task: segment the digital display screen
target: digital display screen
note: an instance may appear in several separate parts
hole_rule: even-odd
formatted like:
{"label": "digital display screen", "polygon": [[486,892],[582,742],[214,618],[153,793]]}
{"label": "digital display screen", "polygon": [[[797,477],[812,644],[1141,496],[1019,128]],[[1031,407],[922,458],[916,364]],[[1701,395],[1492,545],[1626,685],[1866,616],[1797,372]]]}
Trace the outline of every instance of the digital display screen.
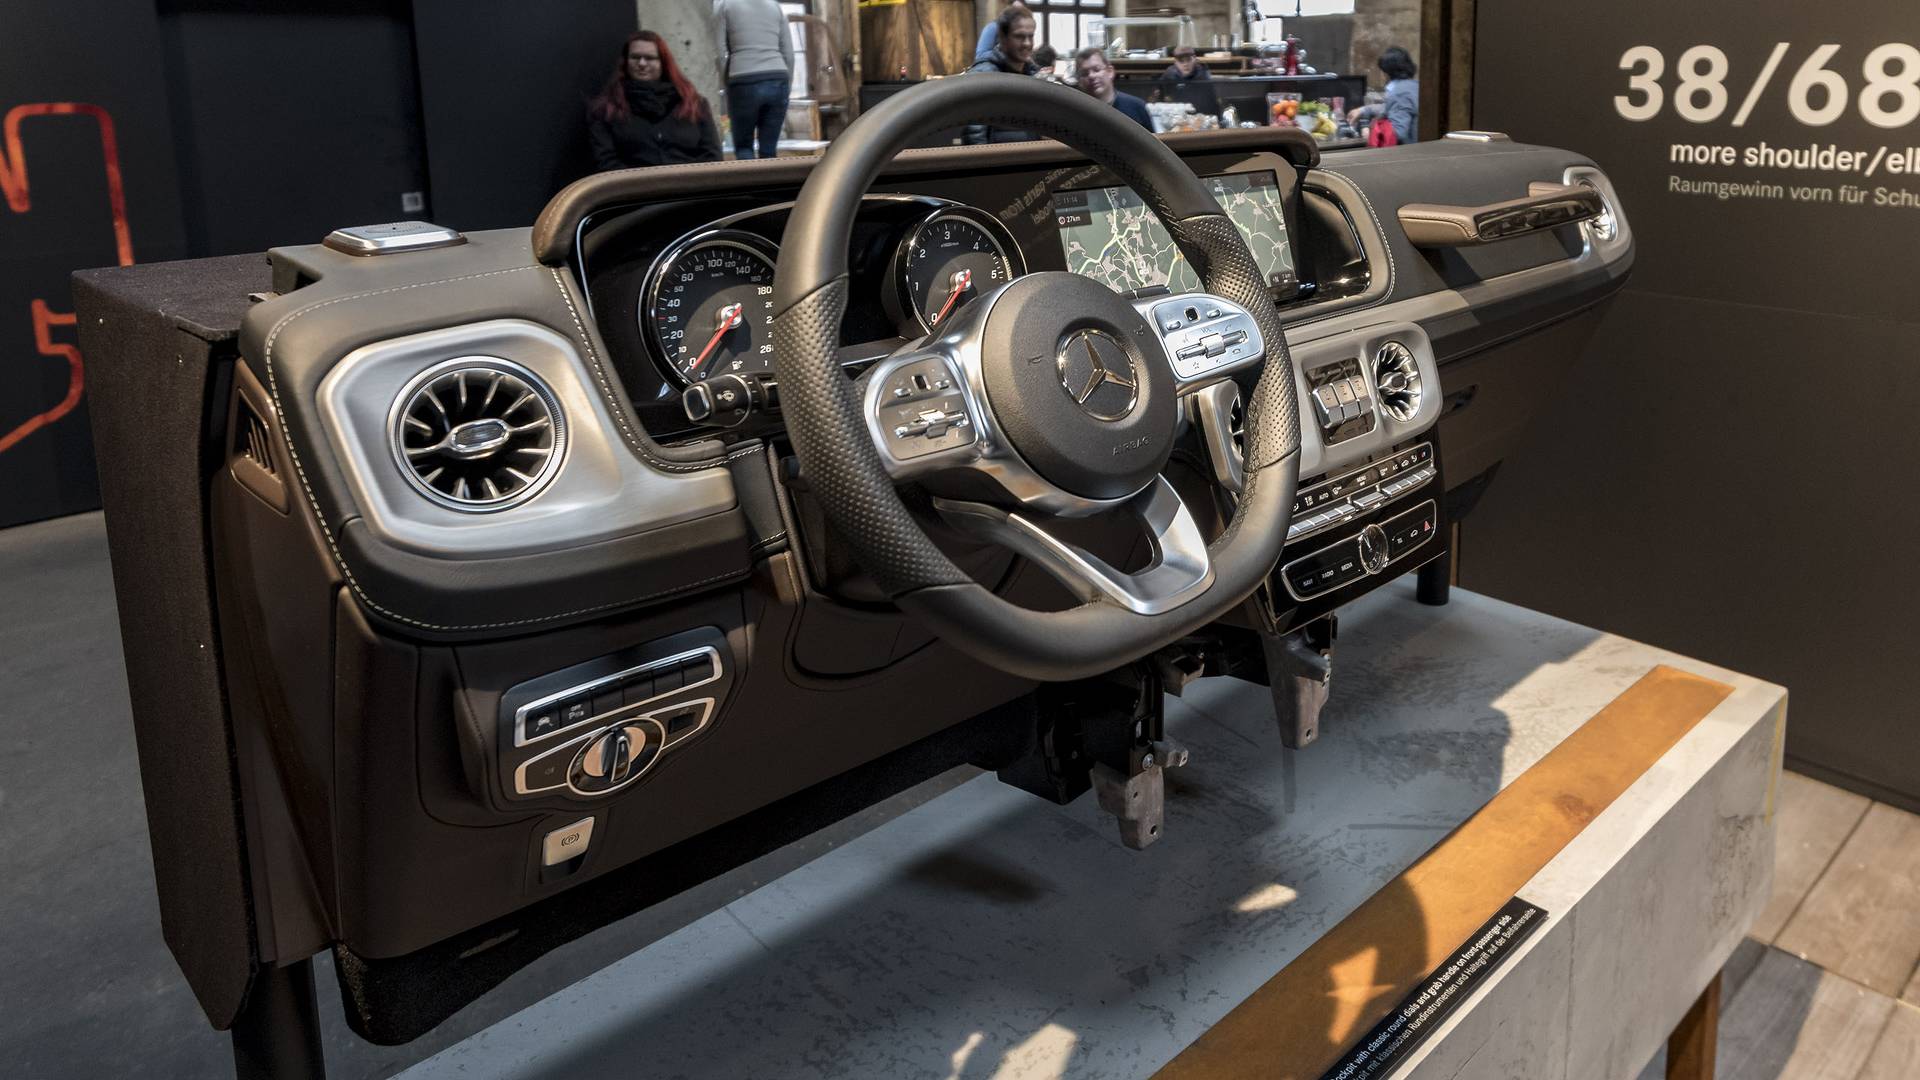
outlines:
{"label": "digital display screen", "polygon": [[[1176,293],[1200,289],[1198,277],[1158,219],[1131,188],[1117,186],[1055,192],[1052,205],[1068,269],[1124,292],[1163,284]],[[1208,177],[1203,180],[1229,218],[1238,226],[1269,286],[1286,295],[1297,290],[1297,281],[1284,212],[1282,188],[1272,172],[1244,172]]]}

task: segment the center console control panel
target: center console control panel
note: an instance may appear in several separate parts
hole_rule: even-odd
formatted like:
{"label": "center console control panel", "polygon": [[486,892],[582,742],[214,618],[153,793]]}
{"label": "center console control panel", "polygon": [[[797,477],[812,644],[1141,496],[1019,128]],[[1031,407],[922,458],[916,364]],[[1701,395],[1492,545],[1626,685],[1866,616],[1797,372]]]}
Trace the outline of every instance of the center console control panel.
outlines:
{"label": "center console control panel", "polygon": [[1289,543],[1356,520],[1359,515],[1431,483],[1439,475],[1431,442],[1423,442],[1358,468],[1307,486],[1294,499],[1288,535]]}
{"label": "center console control panel", "polygon": [[506,798],[513,801],[555,797],[583,800],[597,799],[633,784],[709,727],[736,676],[723,633],[712,627],[682,633],[580,664],[511,687],[500,698],[497,720],[499,775]]}
{"label": "center console control panel", "polygon": [[1439,438],[1431,431],[1415,440],[1391,447],[1363,462],[1304,482],[1295,500],[1287,544],[1265,590],[1283,631],[1313,621],[1393,579],[1448,553],[1449,534]]}

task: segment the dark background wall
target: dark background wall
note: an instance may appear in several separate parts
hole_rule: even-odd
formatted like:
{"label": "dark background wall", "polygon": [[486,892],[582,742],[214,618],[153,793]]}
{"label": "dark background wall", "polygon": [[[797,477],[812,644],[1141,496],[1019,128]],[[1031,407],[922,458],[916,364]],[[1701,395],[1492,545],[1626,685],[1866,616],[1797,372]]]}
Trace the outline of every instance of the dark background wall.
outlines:
{"label": "dark background wall", "polygon": [[[98,499],[84,394],[84,362],[75,345],[66,282],[71,270],[114,263],[260,251],[273,245],[314,242],[336,226],[423,217],[468,230],[529,224],[551,193],[588,170],[584,139],[584,102],[612,70],[623,37],[638,25],[634,0],[575,0],[562,4],[434,0],[9,0],[0,7],[0,123],[0,177],[6,181],[0,220],[0,526],[93,508]],[[111,124],[124,211],[116,214],[98,116]],[[406,210],[408,193],[417,193],[422,209]]]}
{"label": "dark background wall", "polygon": [[[1601,6],[1558,0],[1478,0],[1473,125],[1585,151],[1609,172],[1633,220],[1639,263],[1557,406],[1550,408],[1464,527],[1461,579],[1468,587],[1774,680],[1792,693],[1786,751],[1794,766],[1906,806],[1920,809],[1920,717],[1911,674],[1920,656],[1920,502],[1910,497],[1910,463],[1920,457],[1920,307],[1915,266],[1920,244],[1920,175],[1890,171],[1902,150],[1920,145],[1920,118],[1898,114],[1910,92],[1920,115],[1920,63],[1884,93],[1864,95],[1863,62],[1883,43],[1919,44],[1912,0],[1864,0],[1836,11],[1791,0],[1624,0]],[[1841,46],[1823,65],[1846,86],[1846,104],[1826,124],[1806,123],[1792,107],[1819,119],[1828,102],[1823,91],[1795,94],[1796,73],[1826,43]],[[1645,121],[1622,116],[1649,100],[1629,87],[1622,54],[1644,44],[1662,54],[1661,107]],[[1861,151],[1854,169],[1769,167],[1744,161],[1760,145]],[[1725,105],[1705,86],[1677,107],[1681,59],[1700,44],[1726,56]],[[1734,147],[1735,165],[1674,162],[1674,145]],[[1741,125],[1734,122],[1780,42],[1783,54]],[[1875,205],[1875,191],[1910,193],[1914,206]],[[1737,185],[1702,195],[1685,189],[1699,182]],[[1709,75],[1715,62],[1703,51],[1696,71]],[[1811,67],[1801,85],[1826,80]]]}
{"label": "dark background wall", "polygon": [[[0,12],[0,219],[0,525],[89,508],[98,500],[84,400],[73,402],[69,390],[85,377],[72,326],[66,274],[73,268],[113,264],[123,257],[166,260],[185,253],[158,31],[153,18],[129,19],[115,0],[8,0]],[[114,212],[109,166],[123,192],[124,210]],[[103,122],[113,133],[112,156],[103,145]]]}

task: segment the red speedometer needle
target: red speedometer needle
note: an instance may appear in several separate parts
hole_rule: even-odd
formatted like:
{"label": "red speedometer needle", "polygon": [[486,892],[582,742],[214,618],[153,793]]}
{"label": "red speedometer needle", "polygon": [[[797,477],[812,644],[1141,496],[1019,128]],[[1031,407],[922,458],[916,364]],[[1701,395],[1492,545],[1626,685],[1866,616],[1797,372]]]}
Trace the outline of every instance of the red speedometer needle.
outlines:
{"label": "red speedometer needle", "polygon": [[689,373],[697,371],[726,334],[742,322],[743,304],[736,303],[720,308],[716,315],[716,329],[697,357],[689,366]]}
{"label": "red speedometer needle", "polygon": [[971,272],[968,268],[954,272],[950,280],[951,291],[944,304],[930,321],[930,325],[937,326],[951,310],[964,292],[971,286]]}

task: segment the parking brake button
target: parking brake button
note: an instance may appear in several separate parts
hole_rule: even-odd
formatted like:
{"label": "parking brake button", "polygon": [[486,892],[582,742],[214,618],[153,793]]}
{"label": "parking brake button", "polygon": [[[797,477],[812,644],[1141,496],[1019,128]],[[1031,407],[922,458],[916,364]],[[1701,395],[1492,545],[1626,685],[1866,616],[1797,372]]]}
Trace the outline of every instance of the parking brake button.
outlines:
{"label": "parking brake button", "polygon": [[590,844],[595,820],[592,816],[549,832],[543,841],[543,865],[550,867],[566,862],[585,854]]}

